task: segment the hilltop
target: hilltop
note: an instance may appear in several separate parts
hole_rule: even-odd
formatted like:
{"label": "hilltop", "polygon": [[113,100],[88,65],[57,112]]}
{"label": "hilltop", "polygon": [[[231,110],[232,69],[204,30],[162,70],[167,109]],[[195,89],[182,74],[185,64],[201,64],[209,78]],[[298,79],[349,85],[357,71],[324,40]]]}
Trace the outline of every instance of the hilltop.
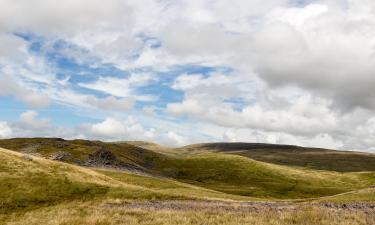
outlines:
{"label": "hilltop", "polygon": [[312,148],[290,145],[264,144],[265,143],[207,143],[205,144],[199,144],[191,145],[180,148],[181,151],[190,152],[212,152],[234,154],[247,157],[259,161],[288,166],[292,166],[322,170],[346,172],[375,171],[375,154],[352,151],[343,151],[318,148]]}

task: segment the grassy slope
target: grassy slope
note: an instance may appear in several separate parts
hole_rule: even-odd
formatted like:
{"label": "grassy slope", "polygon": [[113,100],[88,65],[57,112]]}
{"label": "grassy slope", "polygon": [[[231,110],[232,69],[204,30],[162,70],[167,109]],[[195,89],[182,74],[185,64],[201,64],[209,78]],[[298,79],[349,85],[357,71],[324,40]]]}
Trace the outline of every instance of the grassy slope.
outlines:
{"label": "grassy slope", "polygon": [[184,182],[190,183],[212,189],[227,193],[257,197],[286,199],[291,198],[307,198],[331,195],[367,187],[371,185],[375,184],[375,173],[371,172],[365,173],[342,173],[326,171],[319,171],[303,169],[299,169],[259,162],[245,157],[218,153],[214,154],[206,153],[208,154],[202,154],[169,159],[157,164],[155,169],[169,176]]}
{"label": "grassy slope", "polygon": [[132,165],[141,170],[147,171],[148,167],[152,166],[152,162],[157,159],[164,156],[156,152],[125,143],[106,143],[98,141],[74,140],[69,141],[57,138],[17,138],[13,139],[6,139],[0,140],[0,147],[26,153],[39,154],[47,159],[55,153],[63,151],[71,154],[72,155],[63,161],[75,164],[79,161],[84,162],[92,153],[101,148],[110,151],[120,160],[125,163]]}
{"label": "grassy slope", "polygon": [[13,212],[28,210],[40,207],[59,204],[64,202],[119,198],[122,199],[227,199],[250,200],[246,198],[238,196],[233,196],[202,188],[166,179],[140,176],[126,173],[104,170],[94,170],[68,164],[35,157],[31,160],[22,154],[0,148],[0,214],[6,214]]}
{"label": "grassy slope", "polygon": [[375,202],[375,188],[366,188],[368,189],[364,189],[350,192],[346,193],[338,194],[339,195],[325,197],[318,200],[320,202],[333,202],[342,203],[361,202]]}
{"label": "grassy slope", "polygon": [[71,165],[38,158],[34,158],[31,161],[20,154],[8,150],[0,149],[0,159],[1,163],[0,168],[0,212],[5,213],[7,212],[21,210],[25,208],[36,207],[43,205],[55,204],[63,201],[82,200],[106,196],[122,196],[130,198],[140,196],[145,199],[149,196],[164,197],[162,193],[153,192],[142,187],[127,184],[119,182],[111,178],[91,170]]}
{"label": "grassy slope", "polygon": [[[203,222],[210,224],[309,224],[366,224],[367,214],[347,212],[341,215],[334,212],[306,209],[279,214],[275,212],[268,212],[266,216],[258,213],[242,214],[228,212],[218,214],[207,211],[182,211],[124,210],[120,208],[106,208],[101,205],[109,201],[122,201],[152,199],[220,199],[253,200],[249,198],[226,194],[183,183],[170,179],[136,175],[123,172],[100,169],[95,170],[34,157],[31,161],[22,154],[0,148],[0,207],[0,224],[7,222],[11,224],[116,224],[120,223],[135,224],[195,224]],[[324,189],[358,188],[373,182],[374,177],[373,173],[342,173],[295,169],[255,161],[244,157],[225,154],[202,154],[190,156],[162,158],[155,162],[158,166],[153,169],[165,173],[171,173],[175,170],[175,175],[169,174],[181,180],[185,180],[184,176],[188,176],[187,182],[197,184],[214,189],[222,189],[227,192],[234,193],[237,186],[246,192],[249,188],[249,183],[257,188],[266,192],[266,196],[273,195],[277,198],[284,186],[296,181],[300,182],[302,190],[311,189],[316,193],[319,184]],[[362,190],[320,199],[326,201],[374,201],[374,188]],[[297,191],[292,195],[293,191],[287,194],[296,197],[302,193],[295,187]],[[257,194],[250,195],[262,196]]]}
{"label": "grassy slope", "polygon": [[[157,152],[145,149],[126,143],[107,143],[95,141],[86,141],[82,140],[66,141],[59,139],[48,139],[36,138],[34,139],[20,139],[0,140],[0,145],[20,151],[32,150],[46,157],[57,151],[63,151],[71,153],[74,157],[82,160],[98,148],[104,148],[111,151],[121,160],[142,169],[151,174],[165,176],[183,182],[233,195],[237,195],[261,198],[283,199],[310,198],[333,195],[368,187],[375,184],[375,176],[373,172],[363,173],[344,173],[329,171],[320,171],[282,166],[257,161],[238,155],[218,153],[206,153],[201,147],[195,146],[196,152],[186,149],[178,153],[168,148],[168,154],[161,154],[161,150]],[[225,152],[234,152],[238,147],[233,148],[233,144],[227,144]],[[287,149],[291,146],[283,146],[279,149]],[[114,177],[119,180],[119,175]],[[157,145],[158,149],[163,148]],[[146,143],[141,143],[143,147]],[[149,144],[145,146],[155,146]]]}
{"label": "grassy slope", "polygon": [[240,155],[259,161],[282,165],[300,167],[321,170],[325,170],[341,172],[375,171],[375,154],[357,152],[347,151],[340,151],[315,148],[306,148],[297,146],[285,145],[260,144],[242,143],[211,143],[209,144],[200,144],[188,146],[178,149],[181,152],[188,154],[194,154],[205,152],[217,152]]}

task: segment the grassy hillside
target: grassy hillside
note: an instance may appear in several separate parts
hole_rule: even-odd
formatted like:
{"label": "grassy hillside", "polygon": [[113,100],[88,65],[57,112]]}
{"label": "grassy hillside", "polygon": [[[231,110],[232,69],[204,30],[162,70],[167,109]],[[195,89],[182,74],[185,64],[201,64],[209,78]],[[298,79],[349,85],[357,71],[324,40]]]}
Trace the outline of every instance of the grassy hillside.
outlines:
{"label": "grassy hillside", "polygon": [[[113,143],[108,143],[97,141],[73,140],[33,138],[34,139],[20,139],[0,140],[0,145],[24,153],[40,155],[46,158],[52,158],[59,154],[62,156],[58,160],[79,165],[101,168],[117,169],[136,172],[142,174],[147,174],[153,177],[163,177],[177,180],[182,182],[232,195],[271,199],[286,199],[313,198],[332,195],[356,190],[375,185],[375,172],[366,172],[362,173],[356,172],[346,173],[331,171],[318,171],[307,168],[282,166],[258,161],[239,155],[238,149],[244,147],[243,143],[231,144],[218,144],[194,146],[189,146],[177,153],[178,149],[160,150],[163,147],[158,146],[159,150],[146,149],[125,142]],[[294,146],[278,146],[258,144],[246,144],[245,146],[257,149],[261,147],[263,152],[275,152],[275,157],[292,148],[299,149]],[[114,172],[102,172],[107,176],[111,176],[116,179],[122,181],[121,175],[114,176]],[[157,146],[141,142],[132,143],[144,146]],[[338,159],[333,159],[330,165],[338,165]],[[324,158],[325,150],[318,150],[323,152],[318,157]],[[349,153],[347,157],[358,154],[362,157],[361,153]],[[373,165],[364,163],[363,167],[370,167]],[[338,166],[335,170],[341,170]],[[190,148],[196,149],[191,152]]]}
{"label": "grassy hillside", "polygon": [[166,159],[162,162],[157,164],[155,169],[168,176],[172,177],[181,181],[228,193],[240,195],[267,198],[278,198],[282,199],[293,198],[307,198],[331,195],[367,187],[375,184],[375,172],[361,173],[345,173],[299,169],[260,162],[240,156],[225,154],[211,154],[210,153],[197,155]]}
{"label": "grassy hillside", "polygon": [[[351,211],[329,210],[314,205],[310,206],[300,205],[296,203],[261,203],[267,199],[289,199],[335,195],[312,200],[319,202],[374,202],[374,188],[365,188],[375,184],[375,174],[370,172],[341,173],[337,172],[300,169],[260,162],[242,156],[219,153],[203,153],[196,155],[167,156],[152,152],[146,151],[149,155],[156,155],[151,164],[146,167],[147,157],[136,152],[145,150],[134,147],[121,149],[122,144],[104,143],[100,142],[68,141],[67,148],[53,147],[56,139],[32,139],[32,145],[39,144],[33,151],[48,158],[55,151],[67,151],[87,148],[80,159],[84,161],[99,145],[106,149],[113,148],[117,158],[123,160],[127,159],[136,166],[145,170],[141,172],[137,170],[131,172],[106,168],[88,168],[8,150],[0,149],[0,224],[18,225],[23,224],[67,224],[71,225],[86,224],[199,224],[297,224],[368,224],[375,221],[367,211]],[[12,143],[23,153],[30,145],[27,139],[22,139],[23,143]],[[130,157],[121,156],[131,153]],[[309,202],[311,198],[304,201]]]}
{"label": "grassy hillside", "polygon": [[39,207],[45,205],[51,205],[66,201],[77,200],[85,200],[107,196],[120,197],[122,196],[132,198],[139,196],[143,198],[148,198],[148,196],[155,198],[160,198],[165,196],[164,194],[151,191],[138,186],[122,183],[89,169],[79,167],[34,157],[32,159],[21,154],[6,150],[0,149],[0,213],[7,213],[28,208]]}
{"label": "grassy hillside", "polygon": [[152,165],[153,161],[164,157],[164,155],[126,143],[106,143],[98,141],[76,140],[66,140],[58,138],[16,138],[14,139],[0,140],[0,147],[28,154],[40,156],[47,158],[84,166],[105,167],[120,169],[147,171]]}
{"label": "grassy hillside", "polygon": [[168,179],[137,175],[119,171],[103,170],[95,170],[36,157],[32,157],[0,148],[0,213],[7,213],[16,211],[46,205],[52,205],[63,202],[77,200],[83,201],[106,198],[147,199],[245,199],[238,196],[233,196],[187,184],[182,183]]}
{"label": "grassy hillside", "polygon": [[375,154],[357,152],[347,151],[340,151],[315,148],[307,148],[290,145],[284,145],[241,143],[211,143],[207,144],[199,144],[184,147],[178,150],[186,154],[191,153],[213,152],[217,152],[240,155],[259,161],[282,165],[308,168],[313,169],[346,172],[375,171]]}

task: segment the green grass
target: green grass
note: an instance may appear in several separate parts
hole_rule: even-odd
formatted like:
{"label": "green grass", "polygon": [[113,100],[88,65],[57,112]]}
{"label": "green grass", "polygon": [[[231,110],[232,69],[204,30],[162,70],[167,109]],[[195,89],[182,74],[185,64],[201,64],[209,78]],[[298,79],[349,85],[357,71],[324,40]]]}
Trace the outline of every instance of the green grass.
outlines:
{"label": "green grass", "polygon": [[259,162],[240,156],[225,154],[214,153],[210,154],[201,154],[197,155],[166,159],[162,162],[158,163],[154,169],[167,176],[172,177],[180,181],[227,193],[262,198],[276,198],[280,199],[301,198],[309,198],[332,195],[367,187],[375,183],[374,173],[343,173],[292,168],[288,167]]}
{"label": "green grass", "polygon": [[26,148],[37,145],[34,150],[45,156],[61,150],[71,152],[76,157],[85,157],[99,147],[105,148],[113,152],[120,159],[143,168],[145,174],[133,174],[128,172],[94,168],[86,168],[66,163],[34,157],[30,160],[21,153],[0,149],[0,224],[114,224],[118,223],[137,224],[196,224],[206,221],[213,224],[236,224],[240,223],[267,224],[299,224],[303,222],[315,224],[366,224],[371,218],[364,214],[351,212],[343,215],[318,209],[303,209],[280,214],[270,211],[267,216],[258,213],[240,214],[229,212],[222,213],[204,212],[198,210],[182,211],[161,211],[114,208],[102,207],[109,202],[126,202],[150,200],[208,200],[241,201],[295,200],[326,202],[375,202],[375,189],[367,187],[375,185],[375,172],[341,172],[317,170],[306,168],[284,166],[261,162],[239,155],[224,153],[209,153],[202,151],[197,154],[175,154],[171,151],[167,155],[122,143],[91,142],[82,140],[68,141],[61,147],[61,139],[23,139],[2,141],[22,152]]}
{"label": "green grass", "polygon": [[[163,150],[162,146],[141,142],[126,142],[108,143],[97,141],[75,140],[69,141],[53,138],[38,138],[26,139],[21,138],[17,139],[0,140],[0,145],[21,152],[32,150],[34,153],[38,153],[47,158],[52,154],[59,151],[68,152],[73,156],[66,161],[73,164],[78,160],[85,160],[90,154],[99,149],[104,149],[110,151],[122,162],[132,165],[145,173],[150,174],[153,178],[148,178],[126,175],[116,172],[100,172],[121,182],[133,184],[140,184],[147,187],[157,189],[164,189],[177,192],[178,188],[169,188],[164,185],[181,185],[181,183],[189,184],[234,196],[241,196],[270,199],[287,199],[314,198],[332,195],[362,189],[375,184],[375,172],[369,172],[363,173],[346,171],[365,171],[371,169],[373,165],[371,154],[335,151],[319,149],[304,149],[300,147],[257,144],[231,143],[224,144],[220,143],[189,146],[181,149],[171,149]],[[162,176],[170,178],[166,180],[158,180],[154,176]],[[171,179],[179,180],[180,184],[172,183]],[[275,164],[266,163],[261,161],[270,161]],[[139,146],[145,146],[151,149],[144,149]],[[242,149],[251,147],[250,151]],[[258,161],[250,158],[260,158]],[[288,163],[293,166],[282,165]],[[363,161],[360,167],[359,160]],[[328,170],[315,170],[319,168]],[[369,155],[368,159],[363,159]]]}
{"label": "green grass", "polygon": [[99,170],[94,170],[59,162],[52,161],[35,157],[31,160],[18,153],[0,149],[0,192],[0,214],[7,214],[11,212],[30,210],[37,208],[60,204],[64,202],[109,199],[202,199],[210,198],[221,199],[246,199],[239,196],[233,196],[171,180],[131,174],[117,171]]}
{"label": "green grass", "polygon": [[333,202],[340,203],[367,202],[375,202],[375,188],[370,188],[368,189],[364,189],[347,193],[340,194],[338,195],[325,197],[318,200],[320,202]]}
{"label": "green grass", "polygon": [[325,170],[341,172],[350,172],[375,171],[375,154],[347,151],[340,151],[316,148],[306,148],[297,146],[262,144],[236,143],[213,143],[209,144],[200,144],[187,146],[177,150],[186,154],[198,154],[204,152],[219,152],[223,153],[241,155],[258,161],[271,163],[281,165],[307,168],[319,170]]}
{"label": "green grass", "polygon": [[162,154],[125,143],[106,143],[99,141],[75,140],[65,140],[57,138],[17,138],[13,139],[6,139],[0,140],[0,147],[13,150],[20,152],[39,154],[45,158],[49,158],[54,153],[63,151],[72,155],[63,160],[66,162],[76,164],[84,161],[93,153],[99,149],[104,149],[110,151],[120,160],[125,163],[133,166],[138,169],[147,171],[147,168],[153,165],[154,160],[164,157]]}
{"label": "green grass", "polygon": [[85,200],[105,197],[138,198],[146,199],[177,198],[178,195],[173,196],[169,194],[159,193],[140,186],[131,185],[115,181],[111,178],[100,174],[91,170],[81,168],[67,164],[34,158],[31,162],[18,154],[13,153],[9,151],[0,150],[0,160],[2,163],[0,169],[0,213],[5,213],[47,205],[53,205],[64,201],[81,200]]}
{"label": "green grass", "polygon": [[107,176],[124,183],[129,184],[140,186],[154,190],[167,195],[180,196],[184,196],[184,198],[199,199],[206,199],[229,200],[238,200],[242,201],[257,200],[261,200],[256,198],[251,198],[244,196],[233,195],[228,193],[219,192],[211,189],[206,189],[206,188],[181,182],[167,178],[153,177],[141,175],[132,174],[125,172],[110,170],[98,169],[97,172],[105,174]]}

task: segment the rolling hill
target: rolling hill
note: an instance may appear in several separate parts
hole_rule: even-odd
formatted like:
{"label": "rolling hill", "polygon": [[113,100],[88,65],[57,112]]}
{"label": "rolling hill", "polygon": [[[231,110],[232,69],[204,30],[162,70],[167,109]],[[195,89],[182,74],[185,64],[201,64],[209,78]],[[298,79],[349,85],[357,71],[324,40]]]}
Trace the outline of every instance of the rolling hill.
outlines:
{"label": "rolling hill", "polygon": [[[0,167],[0,222],[10,222],[22,217],[26,220],[29,214],[37,218],[34,224],[38,224],[52,212],[78,213],[80,216],[65,224],[91,224],[82,210],[86,208],[94,211],[98,209],[106,211],[103,224],[112,224],[109,215],[114,218],[113,211],[120,213],[122,207],[127,207],[135,201],[151,201],[145,205],[158,215],[160,207],[172,208],[172,213],[177,219],[182,214],[175,214],[175,208],[180,209],[185,213],[191,211],[202,213],[202,218],[209,218],[205,213],[196,211],[200,206],[188,207],[179,201],[193,201],[193,205],[202,203],[198,201],[229,201],[241,206],[225,206],[228,221],[236,217],[232,212],[247,210],[252,207],[258,210],[273,210],[271,203],[261,203],[255,206],[241,205],[250,202],[285,202],[294,206],[300,203],[317,204],[324,202],[346,203],[353,202],[375,202],[375,159],[374,155],[366,153],[337,151],[322,149],[304,148],[296,146],[240,143],[218,143],[193,145],[175,149],[163,147],[155,144],[142,142],[120,142],[112,143],[82,140],[65,140],[57,138],[18,138],[16,139],[0,140]],[[202,202],[209,208],[218,209],[217,202]],[[144,207],[141,203],[134,203],[136,209]],[[319,209],[318,215],[325,215],[326,211]],[[245,219],[257,218],[263,221],[263,217],[258,217],[249,213],[253,217]],[[109,204],[116,209],[101,208]],[[136,217],[137,221],[128,224],[142,224]],[[60,224],[65,219],[61,217],[56,224]],[[290,218],[296,217],[291,213],[286,211]],[[193,220],[185,224],[196,224]],[[169,201],[178,201],[173,203],[164,203]],[[225,220],[221,217],[214,220]],[[307,211],[301,206],[302,212]]]}
{"label": "rolling hill", "polygon": [[199,144],[187,146],[180,148],[180,151],[185,152],[216,152],[240,155],[259,161],[282,165],[309,168],[319,170],[325,170],[341,172],[350,172],[375,171],[375,154],[350,151],[343,151],[315,148],[307,148],[298,146],[255,143],[208,143],[206,144]]}

